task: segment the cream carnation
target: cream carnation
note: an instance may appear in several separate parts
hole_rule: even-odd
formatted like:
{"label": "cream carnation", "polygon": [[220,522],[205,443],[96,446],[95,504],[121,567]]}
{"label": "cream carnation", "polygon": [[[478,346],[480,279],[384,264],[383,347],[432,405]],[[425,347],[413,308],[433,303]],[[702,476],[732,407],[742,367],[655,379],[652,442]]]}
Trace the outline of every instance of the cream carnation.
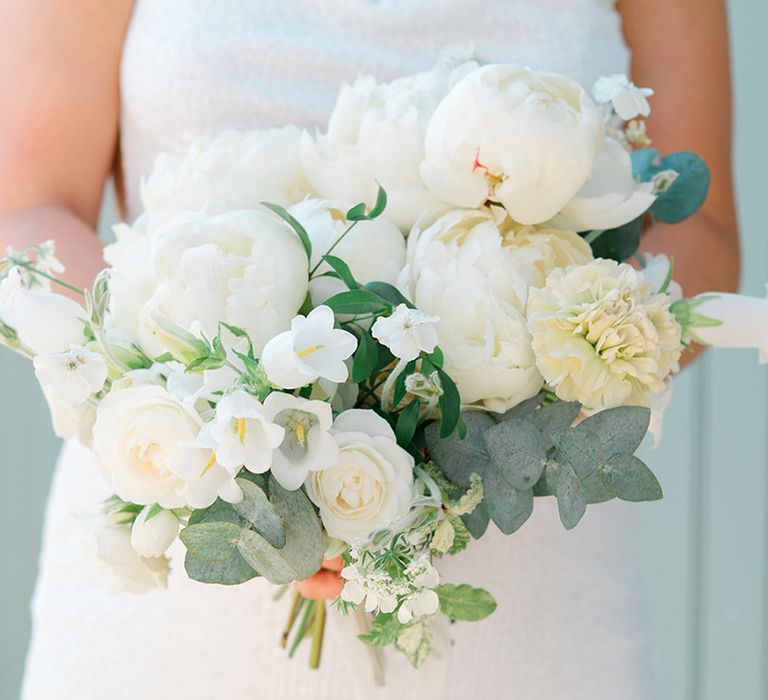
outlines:
{"label": "cream carnation", "polygon": [[642,273],[628,265],[599,259],[586,265],[574,266],[552,272],[543,288],[531,290],[528,305],[528,322],[532,335],[537,367],[562,400],[581,402],[587,409],[596,410],[621,405],[649,405],[649,395],[663,392],[665,378],[677,368],[681,349],[681,328],[669,311],[669,296],[655,292]]}

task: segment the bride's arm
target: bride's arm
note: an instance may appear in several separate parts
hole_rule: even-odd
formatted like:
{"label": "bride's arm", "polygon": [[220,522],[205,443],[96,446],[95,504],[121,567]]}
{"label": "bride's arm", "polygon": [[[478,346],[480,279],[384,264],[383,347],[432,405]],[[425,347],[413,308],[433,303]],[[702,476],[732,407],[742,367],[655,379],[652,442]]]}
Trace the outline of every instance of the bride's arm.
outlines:
{"label": "bride's arm", "polygon": [[105,182],[112,168],[116,146],[119,105],[119,63],[123,40],[132,7],[130,0],[0,0],[0,195],[0,251],[8,245],[19,247],[53,238],[57,241],[57,254],[67,267],[66,280],[80,287],[90,286],[96,272],[102,267],[100,242],[94,232]]}
{"label": "bride's arm", "polygon": [[739,278],[739,251],[738,228],[732,185],[731,158],[731,93],[727,17],[724,0],[621,0],[619,6],[623,18],[625,35],[632,52],[633,80],[639,85],[653,87],[652,114],[648,121],[648,129],[654,145],[663,153],[684,150],[694,151],[703,157],[711,168],[712,182],[708,198],[700,212],[684,223],[672,226],[658,224],[644,233],[642,249],[656,253],[664,252],[675,259],[675,279],[681,283],[687,296],[710,290],[735,291]]}

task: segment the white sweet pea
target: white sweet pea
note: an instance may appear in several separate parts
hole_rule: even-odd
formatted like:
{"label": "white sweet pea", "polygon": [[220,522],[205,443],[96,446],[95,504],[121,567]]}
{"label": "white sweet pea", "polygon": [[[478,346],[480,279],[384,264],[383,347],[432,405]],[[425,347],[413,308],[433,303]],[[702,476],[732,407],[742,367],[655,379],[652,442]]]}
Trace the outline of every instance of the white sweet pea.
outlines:
{"label": "white sweet pea", "polygon": [[291,330],[278,335],[268,342],[264,348],[261,359],[261,366],[270,382],[276,386],[287,389],[299,388],[322,378],[338,383],[344,382],[348,378],[349,371],[344,361],[353,354],[357,346],[357,339],[353,334],[334,328],[335,322],[333,311],[328,306],[319,306],[311,311],[307,316],[296,316],[291,323]]}
{"label": "white sweet pea", "polygon": [[283,439],[272,455],[271,473],[282,487],[288,490],[296,490],[302,486],[310,472],[327,468],[338,462],[339,450],[334,438],[329,434],[333,419],[331,406],[326,401],[308,400],[281,392],[272,392],[264,402],[264,411],[267,418],[285,430]]}
{"label": "white sweet pea", "polygon": [[273,453],[282,444],[285,434],[285,429],[273,421],[262,403],[253,396],[240,389],[218,401],[214,419],[206,424],[197,441],[198,445],[209,448],[214,452],[216,462],[224,467],[234,476],[242,466],[254,473],[264,473],[272,466]]}
{"label": "white sweet pea", "polygon": [[152,558],[162,556],[177,538],[180,525],[178,518],[171,512],[167,510],[162,510],[148,519],[152,506],[147,506],[139,513],[134,522],[131,531],[131,544],[134,550],[144,558]]}
{"label": "white sweet pea", "polygon": [[426,132],[425,157],[421,172],[425,182],[435,195],[457,206],[476,208],[488,200],[501,203],[516,221],[529,225],[547,221],[560,211],[587,181],[604,136],[604,129],[599,109],[579,85],[565,76],[536,72],[514,65],[496,64],[482,67],[465,76],[451,91],[435,110]]}
{"label": "white sweet pea", "polygon": [[100,391],[103,387],[108,375],[107,363],[102,355],[90,351],[79,345],[72,345],[68,351],[49,355],[38,355],[33,360],[36,376],[41,385],[48,387],[62,400],[77,405],[82,404],[92,395]]}
{"label": "white sweet pea", "polygon": [[649,88],[639,88],[623,74],[615,74],[599,78],[593,88],[593,96],[598,103],[606,105],[610,104],[618,116],[624,121],[628,121],[640,116],[647,117],[650,113],[650,106],[647,98],[653,95],[654,91]]}
{"label": "white sweet pea", "polygon": [[371,335],[381,343],[390,349],[394,356],[407,362],[416,359],[422,352],[431,353],[437,345],[438,339],[434,324],[441,319],[437,316],[429,316],[416,309],[409,308],[404,304],[399,304],[389,317],[379,317],[371,328]]}

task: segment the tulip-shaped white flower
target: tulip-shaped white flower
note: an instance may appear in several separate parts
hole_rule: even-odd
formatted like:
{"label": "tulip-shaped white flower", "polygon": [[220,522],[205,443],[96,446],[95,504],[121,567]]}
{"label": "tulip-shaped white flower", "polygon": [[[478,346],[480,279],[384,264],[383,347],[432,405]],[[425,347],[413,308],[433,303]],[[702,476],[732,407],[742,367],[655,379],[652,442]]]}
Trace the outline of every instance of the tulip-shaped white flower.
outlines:
{"label": "tulip-shaped white flower", "polygon": [[329,433],[333,419],[331,405],[325,402],[300,398],[287,393],[275,392],[268,396],[264,403],[264,410],[268,419],[284,429],[284,438],[272,455],[271,473],[282,487],[288,490],[296,490],[303,485],[310,471],[315,471],[331,467],[338,461],[339,451],[337,444]]}
{"label": "tulip-shaped white flower", "polygon": [[616,74],[609,76],[605,76],[598,79],[593,88],[593,95],[596,101],[601,104],[611,104],[614,111],[623,121],[628,121],[637,117],[647,117],[650,113],[650,106],[647,98],[655,94],[651,88],[639,88],[623,74]]}
{"label": "tulip-shaped white flower", "polygon": [[416,309],[409,308],[404,304],[399,304],[390,316],[378,318],[371,328],[371,335],[381,343],[390,349],[394,356],[407,362],[415,359],[423,352],[431,353],[437,345],[438,337],[434,324],[440,320],[438,316],[429,316]]}
{"label": "tulip-shaped white flower", "polygon": [[33,361],[36,376],[41,385],[50,388],[61,400],[77,405],[84,403],[89,397],[102,389],[108,375],[107,363],[101,354],[95,353],[74,344],[67,352],[36,356]]}
{"label": "tulip-shaped white flower", "polygon": [[176,539],[179,531],[179,520],[171,511],[161,510],[148,519],[153,506],[146,506],[138,515],[132,527],[131,534],[131,545],[138,554],[146,558],[153,558],[162,556]]}
{"label": "tulip-shaped white flower", "polygon": [[254,473],[264,473],[271,467],[274,452],[282,443],[285,433],[284,428],[272,421],[263,404],[251,395],[240,389],[218,401],[214,419],[205,426],[197,441],[198,445],[208,447],[213,451],[215,461],[234,475],[242,466]]}
{"label": "tulip-shaped white flower", "polygon": [[335,321],[333,312],[328,306],[318,306],[306,316],[296,316],[291,323],[291,330],[278,335],[267,343],[261,356],[261,364],[270,382],[276,386],[287,389],[299,388],[322,378],[338,383],[344,382],[348,376],[348,369],[344,361],[353,354],[357,346],[357,340],[353,334],[334,328]]}

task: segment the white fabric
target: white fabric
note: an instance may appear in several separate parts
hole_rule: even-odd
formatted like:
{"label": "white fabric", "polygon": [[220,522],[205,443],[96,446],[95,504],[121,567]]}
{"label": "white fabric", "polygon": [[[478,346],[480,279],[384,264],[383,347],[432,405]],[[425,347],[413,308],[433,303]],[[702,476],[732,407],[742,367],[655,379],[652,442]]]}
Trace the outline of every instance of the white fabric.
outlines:
{"label": "white fabric", "polygon": [[[114,594],[112,580],[89,558],[75,514],[93,511],[105,492],[88,452],[73,442],[62,453],[50,497],[39,583],[34,603],[34,631],[23,696],[26,700],[208,698],[279,700],[513,698],[517,700],[638,700],[654,697],[633,568],[630,504],[612,503],[591,508],[576,531],[563,532],[552,499],[537,499],[535,514],[517,535],[507,538],[493,531],[464,554],[441,563],[444,580],[486,586],[499,600],[498,612],[482,623],[459,623],[444,631],[448,644],[441,657],[414,674],[399,655],[385,654],[386,686],[374,688],[372,665],[364,647],[354,639],[354,621],[331,615],[321,671],[306,669],[306,648],[291,662],[276,643],[289,601],[272,602],[272,587],[260,580],[233,589],[191,583],[183,574],[181,553],[176,550],[169,589],[138,597]],[[130,215],[137,214],[138,184],[159,151],[176,145],[185,131],[194,134],[221,128],[275,125],[291,121],[310,127],[326,120],[340,82],[364,70],[384,79],[429,67],[445,46],[476,43],[488,57],[569,73],[589,86],[599,75],[625,71],[628,59],[617,16],[608,0],[138,0],[124,51],[122,70],[122,142]]]}

